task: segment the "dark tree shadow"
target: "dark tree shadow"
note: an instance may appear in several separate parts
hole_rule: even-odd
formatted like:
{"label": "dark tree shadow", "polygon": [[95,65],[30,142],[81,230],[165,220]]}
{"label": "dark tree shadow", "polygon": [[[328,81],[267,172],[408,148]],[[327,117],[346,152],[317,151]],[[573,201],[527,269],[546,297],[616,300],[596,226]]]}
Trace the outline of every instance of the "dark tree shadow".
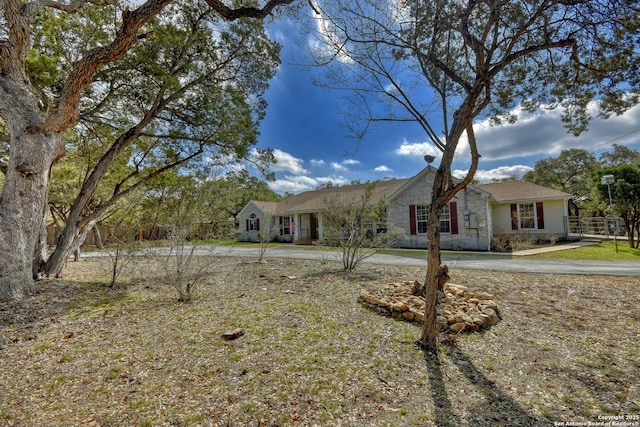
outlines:
{"label": "dark tree shadow", "polygon": [[497,426],[552,426],[554,420],[528,413],[519,403],[501,390],[494,382],[489,379],[478,369],[470,358],[455,344],[451,344],[445,354],[451,361],[478,390],[486,398],[486,403],[478,406],[470,413],[465,425],[456,415],[453,411],[452,404],[448,397],[446,387],[437,354],[426,354],[426,361],[436,414],[436,425],[441,426],[457,426],[466,425],[476,427],[486,426],[490,427]]}
{"label": "dark tree shadow", "polygon": [[433,353],[425,353],[425,356],[428,372],[430,387],[435,408],[436,425],[441,426],[459,426],[461,423],[453,412],[452,405],[447,393],[438,355]]}
{"label": "dark tree shadow", "polygon": [[38,292],[19,301],[9,302],[0,302],[0,351],[6,346],[24,341],[35,339],[43,329],[58,321],[70,311],[86,306],[99,306],[104,307],[106,316],[110,305],[116,305],[127,296],[127,288],[108,288],[99,283],[67,283],[59,281],[38,283]]}

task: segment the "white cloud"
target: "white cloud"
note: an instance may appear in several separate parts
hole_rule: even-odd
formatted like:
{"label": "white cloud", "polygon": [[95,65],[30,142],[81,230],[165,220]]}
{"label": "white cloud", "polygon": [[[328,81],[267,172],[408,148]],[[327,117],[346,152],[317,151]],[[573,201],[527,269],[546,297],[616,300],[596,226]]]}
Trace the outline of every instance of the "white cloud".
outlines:
{"label": "white cloud", "polygon": [[269,187],[274,191],[281,194],[286,192],[295,194],[306,191],[313,188],[313,186],[309,186],[309,184],[299,180],[278,179],[274,181],[269,183]]}
{"label": "white cloud", "polygon": [[405,156],[409,156],[417,158],[421,158],[426,155],[432,155],[440,158],[440,151],[432,144],[428,142],[411,143],[405,140],[404,139],[400,146],[394,151],[396,155]]}
{"label": "white cloud", "polygon": [[281,171],[286,172],[297,175],[303,175],[309,172],[303,166],[303,160],[295,157],[290,154],[283,151],[279,149],[274,149],[273,154],[277,162],[274,166],[272,166],[271,170],[276,171]]}
{"label": "white cloud", "polygon": [[378,172],[385,172],[385,173],[389,172],[393,172],[393,170],[385,165],[381,165],[373,169],[373,171]]}
{"label": "white cloud", "polygon": [[336,185],[343,185],[351,182],[342,176],[313,177],[288,175],[283,178],[269,183],[269,187],[274,191],[280,193],[288,192],[295,194],[306,191],[315,189],[319,186],[328,182],[331,182]]}
{"label": "white cloud", "polygon": [[333,162],[330,165],[332,169],[340,171],[346,171],[348,168],[342,164],[341,163]]}
{"label": "white cloud", "polygon": [[[515,177],[519,179],[527,172],[534,168],[524,165],[514,165],[512,166],[502,166],[489,170],[477,170],[474,178],[484,183],[490,182],[494,180],[501,180]],[[452,173],[455,177],[462,178],[466,175],[467,171],[465,170],[454,170]]]}
{"label": "white cloud", "polygon": [[320,159],[320,160],[315,159],[311,159],[310,162],[312,166],[316,167],[320,167],[325,165],[325,161]]}
{"label": "white cloud", "polygon": [[310,1],[312,14],[312,18],[315,22],[316,28],[316,34],[310,37],[308,41],[309,46],[315,54],[322,58],[327,58],[336,59],[345,64],[353,62],[346,49],[346,44],[338,33],[337,28],[322,12],[321,8],[317,1]]}
{"label": "white cloud", "polygon": [[[542,108],[532,114],[518,109],[512,112],[517,116],[517,121],[513,124],[509,124],[498,126],[490,126],[488,119],[475,124],[474,129],[479,151],[483,160],[492,161],[503,161],[530,156],[538,156],[551,157],[559,155],[561,151],[573,148],[591,150],[603,144],[605,149],[611,147],[606,143],[615,139],[617,144],[622,144],[633,141],[633,137],[616,139],[638,129],[640,121],[640,105],[627,111],[623,116],[613,116],[606,120],[598,117],[594,117],[589,125],[589,130],[577,137],[572,134],[568,133],[561,120],[561,109],[547,110]],[[461,152],[461,157],[469,159],[467,138],[465,134],[460,142]],[[590,109],[595,116],[595,104],[591,104]]]}
{"label": "white cloud", "polygon": [[339,171],[344,172],[349,170],[348,166],[356,165],[362,163],[358,160],[352,159],[345,159],[339,163],[337,162],[331,162],[330,164],[331,168],[337,171]]}
{"label": "white cloud", "polygon": [[362,163],[358,160],[352,159],[347,159],[341,162],[344,165],[354,165]]}

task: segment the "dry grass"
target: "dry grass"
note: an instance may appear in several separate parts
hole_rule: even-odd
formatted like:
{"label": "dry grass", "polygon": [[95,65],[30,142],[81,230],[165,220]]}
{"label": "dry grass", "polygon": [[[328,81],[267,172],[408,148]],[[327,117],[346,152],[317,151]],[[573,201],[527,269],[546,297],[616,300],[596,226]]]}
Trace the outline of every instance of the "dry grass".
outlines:
{"label": "dry grass", "polygon": [[[418,326],[380,316],[356,303],[361,288],[389,281],[422,279],[423,269],[362,265],[360,271],[348,277],[340,273],[338,264],[304,260],[270,260],[264,265],[248,259],[207,258],[208,280],[193,303],[177,303],[172,289],[161,284],[160,271],[150,260],[140,260],[130,271],[126,286],[111,290],[101,285],[103,271],[97,258],[67,265],[66,282],[44,284],[41,293],[21,303],[0,305],[0,423],[8,425],[84,425],[88,426],[237,425],[507,426],[550,425],[560,421],[597,422],[598,416],[640,414],[639,302],[640,278],[516,274],[451,270],[452,282],[494,294],[505,319],[487,333],[458,336],[442,346],[438,360],[427,359],[412,345],[419,334]],[[246,335],[234,341],[224,341],[222,333],[241,327]]]}

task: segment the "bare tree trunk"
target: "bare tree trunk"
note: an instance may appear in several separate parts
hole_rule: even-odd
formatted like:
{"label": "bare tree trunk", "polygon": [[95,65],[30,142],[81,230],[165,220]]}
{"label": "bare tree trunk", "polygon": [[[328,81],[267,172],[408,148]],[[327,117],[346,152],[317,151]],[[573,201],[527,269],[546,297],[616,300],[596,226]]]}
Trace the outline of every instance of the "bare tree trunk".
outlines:
{"label": "bare tree trunk", "polygon": [[[0,202],[0,300],[17,300],[37,290],[33,282],[34,270],[34,254],[37,249],[41,255],[41,234],[46,206],[51,166],[64,146],[61,134],[47,134],[32,131],[37,124],[27,122],[28,115],[21,120],[17,119],[11,123],[11,151],[7,171]],[[22,124],[21,128],[17,128],[16,124]]]}
{"label": "bare tree trunk", "polygon": [[[437,343],[438,331],[437,318],[438,292],[448,279],[448,268],[441,266],[440,235],[440,218],[443,207],[463,188],[470,182],[476,171],[479,158],[475,136],[473,131],[471,119],[467,117],[464,121],[455,120],[452,131],[453,136],[448,141],[432,187],[431,202],[427,227],[428,248],[427,263],[427,271],[425,281],[425,320],[423,324],[422,333],[418,345],[427,352],[437,353]],[[451,166],[457,145],[464,128],[468,135],[471,154],[471,166],[466,176],[454,185],[451,170]]]}
{"label": "bare tree trunk", "polygon": [[[96,226],[97,218],[81,226],[72,226],[68,223],[62,231],[59,237],[54,251],[47,260],[44,266],[44,273],[49,277],[60,277],[63,268],[67,259],[78,250],[78,257],[73,256],[76,261],[79,257],[79,248],[84,242],[88,233]],[[69,221],[74,221],[75,217],[70,216]]]}
{"label": "bare tree trunk", "polygon": [[47,246],[47,233],[46,222],[43,214],[41,228],[37,242],[34,251],[32,267],[33,280],[38,280],[40,277],[40,273],[46,261],[48,255]]}
{"label": "bare tree trunk", "polygon": [[102,237],[98,226],[96,223],[92,229],[95,245],[97,249],[102,250],[104,247],[102,240]]}
{"label": "bare tree trunk", "polygon": [[426,351],[433,352],[437,351],[437,339],[438,335],[437,320],[438,273],[441,265],[440,236],[440,229],[439,225],[441,208],[437,208],[435,204],[432,203],[429,214],[427,230],[427,235],[428,241],[427,246],[428,250],[427,257],[427,271],[425,281],[425,317],[423,325],[421,338],[418,343],[420,347]]}

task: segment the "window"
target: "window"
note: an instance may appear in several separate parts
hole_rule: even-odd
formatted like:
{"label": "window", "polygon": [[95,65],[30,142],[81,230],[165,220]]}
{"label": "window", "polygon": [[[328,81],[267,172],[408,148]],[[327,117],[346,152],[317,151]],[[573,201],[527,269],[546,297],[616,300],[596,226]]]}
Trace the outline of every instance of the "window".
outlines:
{"label": "window", "polygon": [[260,231],[259,222],[259,218],[257,218],[255,214],[251,214],[250,218],[247,221],[246,227],[247,231]]}
{"label": "window", "polygon": [[[427,233],[428,209],[428,205],[410,205],[410,230],[412,235]],[[457,207],[456,202],[452,202],[448,205],[445,205],[442,210],[440,220],[440,232],[443,233],[457,234]]]}
{"label": "window", "polygon": [[538,202],[534,203],[527,203],[511,204],[511,220],[512,230],[532,230],[536,229],[541,230],[545,229],[543,202]]}
{"label": "window", "polygon": [[443,233],[451,233],[450,212],[449,205],[445,205],[442,210],[440,220],[440,232]]}
{"label": "window", "polygon": [[520,203],[518,207],[519,213],[519,221],[520,229],[535,229],[535,208],[533,203]]}
{"label": "window", "polygon": [[427,233],[428,210],[428,205],[416,205],[416,217],[417,233],[422,234]]}
{"label": "window", "polygon": [[280,235],[287,235],[291,234],[291,217],[281,217],[280,228]]}

